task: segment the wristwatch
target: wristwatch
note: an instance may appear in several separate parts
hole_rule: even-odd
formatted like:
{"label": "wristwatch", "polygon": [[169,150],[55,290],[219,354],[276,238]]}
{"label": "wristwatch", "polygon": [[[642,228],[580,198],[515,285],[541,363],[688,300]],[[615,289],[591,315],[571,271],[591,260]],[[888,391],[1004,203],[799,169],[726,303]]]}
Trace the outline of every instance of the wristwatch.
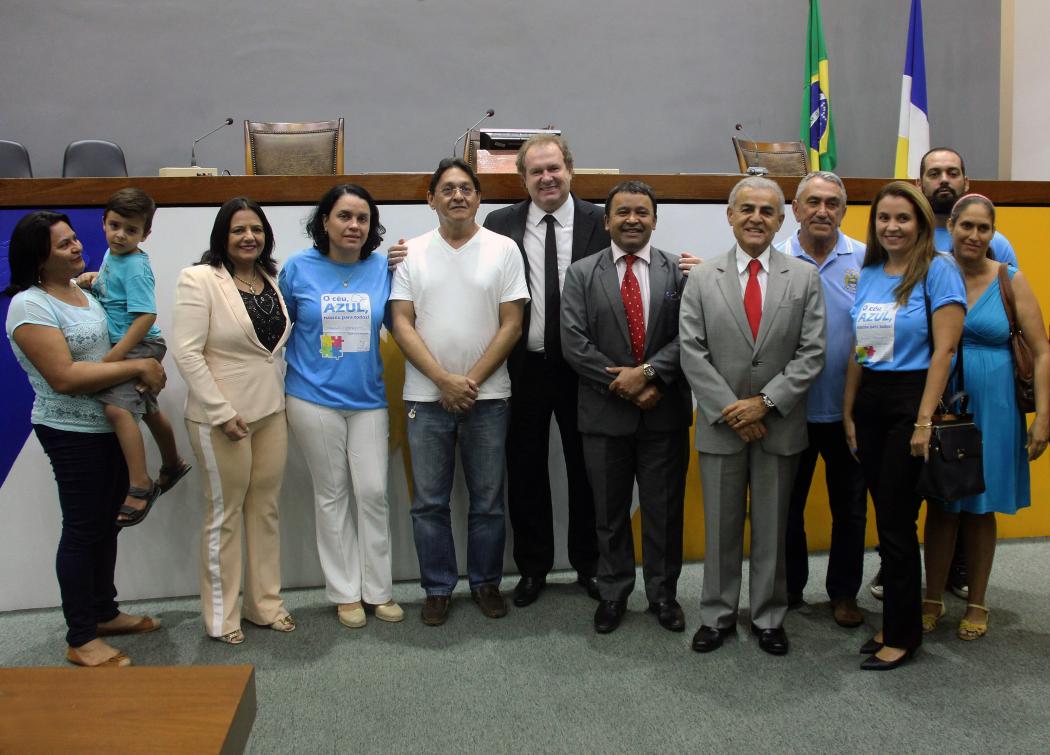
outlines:
{"label": "wristwatch", "polygon": [[650,363],[645,363],[641,364],[643,375],[647,381],[651,381],[656,378],[657,374],[655,369]]}
{"label": "wristwatch", "polygon": [[762,393],[758,395],[760,395],[762,399],[763,403],[767,409],[772,410],[776,409],[776,406],[774,402],[768,395]]}

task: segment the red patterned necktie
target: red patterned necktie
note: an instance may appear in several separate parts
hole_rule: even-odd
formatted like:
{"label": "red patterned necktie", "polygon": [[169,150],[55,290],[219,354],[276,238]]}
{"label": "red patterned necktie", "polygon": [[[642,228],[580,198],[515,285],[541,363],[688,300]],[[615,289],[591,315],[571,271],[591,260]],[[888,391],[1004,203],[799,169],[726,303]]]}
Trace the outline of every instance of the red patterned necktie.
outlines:
{"label": "red patterned necktie", "polygon": [[756,259],[752,259],[748,265],[749,278],[747,282],[744,294],[744,307],[753,336],[757,339],[762,313],[762,302],[761,291],[758,278],[758,274],[761,269],[761,263]]}
{"label": "red patterned necktie", "polygon": [[644,357],[645,339],[645,327],[640,286],[632,270],[632,265],[637,259],[634,254],[625,254],[626,269],[621,286],[621,294],[623,301],[631,343],[633,357],[636,365],[642,363]]}

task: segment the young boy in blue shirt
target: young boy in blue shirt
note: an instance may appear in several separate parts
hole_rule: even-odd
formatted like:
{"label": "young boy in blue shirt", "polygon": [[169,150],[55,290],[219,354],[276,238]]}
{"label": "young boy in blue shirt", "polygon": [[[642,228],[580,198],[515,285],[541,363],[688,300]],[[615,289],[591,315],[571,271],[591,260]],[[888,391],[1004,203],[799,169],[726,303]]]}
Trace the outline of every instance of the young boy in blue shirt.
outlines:
{"label": "young boy in blue shirt", "polygon": [[[162,362],[166,352],[166,345],[155,322],[154,276],[147,255],[138,245],[149,236],[155,208],[153,199],[140,189],[128,188],[114,193],[105,206],[103,223],[108,249],[98,273],[85,273],[77,283],[88,287],[106,310],[112,347],[103,361],[113,362],[131,358],[152,358]],[[104,405],[104,411],[117,436],[128,467],[129,485],[127,497],[119,512],[116,523],[123,527],[136,525],[144,519],[159,495],[170,489],[190,470],[190,466],[179,456],[171,424],[159,408],[155,394],[142,390],[135,380],[104,390],[96,396]],[[153,481],[147,472],[144,442],[138,424],[141,417],[156,441],[162,457],[162,465],[157,480]]]}

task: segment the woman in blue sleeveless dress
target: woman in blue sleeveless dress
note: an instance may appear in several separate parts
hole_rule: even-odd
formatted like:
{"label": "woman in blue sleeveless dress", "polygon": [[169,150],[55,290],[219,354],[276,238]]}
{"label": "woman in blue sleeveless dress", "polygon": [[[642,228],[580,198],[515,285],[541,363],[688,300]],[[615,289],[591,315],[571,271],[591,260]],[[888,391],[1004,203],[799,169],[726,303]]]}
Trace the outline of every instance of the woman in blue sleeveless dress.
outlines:
{"label": "woman in blue sleeveless dress", "polygon": [[983,434],[985,493],[945,504],[928,503],[925,532],[926,596],[923,602],[923,631],[932,631],[945,612],[943,594],[957,533],[962,532],[969,570],[969,604],[957,632],[961,640],[974,640],[986,634],[989,611],[985,599],[996,543],[996,514],[1011,514],[1030,505],[1029,462],[1046,450],[1050,424],[1050,353],[1038,301],[1022,273],[1010,266],[1008,270],[1015,299],[1018,323],[1035,357],[1036,415],[1030,428],[1026,427],[1026,417],[1018,409],[1013,386],[1013,368],[1009,323],[1001,294],[998,263],[988,255],[988,245],[995,232],[995,208],[987,198],[972,193],[958,200],[947,223],[953,239],[953,253],[964,275],[968,304],[962,337],[965,387],[970,396],[970,408]]}

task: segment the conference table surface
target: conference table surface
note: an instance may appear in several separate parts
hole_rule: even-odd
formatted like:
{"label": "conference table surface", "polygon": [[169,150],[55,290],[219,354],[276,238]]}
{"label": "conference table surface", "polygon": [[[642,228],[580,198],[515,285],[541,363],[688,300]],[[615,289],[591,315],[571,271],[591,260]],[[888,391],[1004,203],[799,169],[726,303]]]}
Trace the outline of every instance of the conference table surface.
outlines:
{"label": "conference table surface", "polygon": [[[176,177],[136,176],[122,178],[58,178],[0,179],[0,208],[24,208],[101,206],[115,190],[134,185],[148,192],[160,206],[216,206],[233,196],[248,196],[265,205],[310,205],[335,183],[351,182],[363,185],[379,203],[418,203],[425,202],[430,173],[371,173],[339,176],[222,176]],[[651,185],[660,201],[672,203],[724,203],[733,185],[743,177],[738,174],[641,174],[577,173],[573,181],[573,192],[581,198],[602,202],[611,188],[621,180],[638,179]],[[971,190],[985,194],[999,205],[1050,206],[1050,182],[971,180]],[[490,202],[514,202],[527,195],[517,174],[481,174],[482,200]],[[850,203],[867,203],[890,178],[845,178]],[[776,177],[788,198],[793,196],[799,177]]]}
{"label": "conference table surface", "polygon": [[226,666],[135,667],[98,669],[38,667],[0,669],[0,752],[11,753],[60,752],[243,753],[256,713],[255,667],[248,665]]}

